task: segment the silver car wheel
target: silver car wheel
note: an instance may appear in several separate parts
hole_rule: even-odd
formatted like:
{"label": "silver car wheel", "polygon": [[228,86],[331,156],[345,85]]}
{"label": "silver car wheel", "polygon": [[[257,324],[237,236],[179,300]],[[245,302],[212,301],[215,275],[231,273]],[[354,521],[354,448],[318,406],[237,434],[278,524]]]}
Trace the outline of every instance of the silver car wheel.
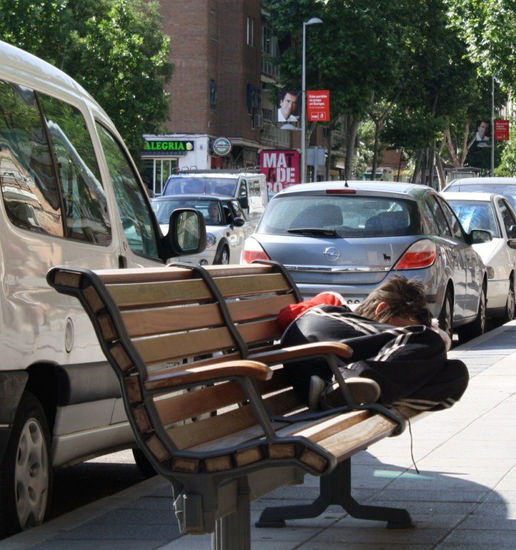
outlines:
{"label": "silver car wheel", "polygon": [[506,304],[504,314],[502,318],[502,324],[510,321],[514,318],[516,305],[516,301],[515,297],[514,286],[512,279],[511,278],[510,282],[508,295]]}

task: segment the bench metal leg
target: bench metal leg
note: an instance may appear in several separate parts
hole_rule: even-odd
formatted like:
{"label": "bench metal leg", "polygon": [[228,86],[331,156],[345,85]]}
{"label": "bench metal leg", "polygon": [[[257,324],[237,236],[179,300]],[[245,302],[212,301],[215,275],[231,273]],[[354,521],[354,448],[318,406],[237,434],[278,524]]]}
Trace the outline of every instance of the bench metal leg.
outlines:
{"label": "bench metal leg", "polygon": [[215,530],[212,536],[212,550],[251,550],[250,509],[250,491],[245,478],[238,479],[237,500],[237,510],[233,513],[217,520],[215,524]]}
{"label": "bench metal leg", "polygon": [[387,521],[387,528],[407,528],[413,526],[409,513],[404,509],[365,505],[359,504],[351,495],[351,460],[347,459],[338,465],[332,473],[320,478],[320,496],[310,504],[289,506],[271,507],[265,509],[256,523],[256,527],[284,527],[286,519],[296,519],[316,517],[326,510],[329,505],[339,505],[354,518]]}

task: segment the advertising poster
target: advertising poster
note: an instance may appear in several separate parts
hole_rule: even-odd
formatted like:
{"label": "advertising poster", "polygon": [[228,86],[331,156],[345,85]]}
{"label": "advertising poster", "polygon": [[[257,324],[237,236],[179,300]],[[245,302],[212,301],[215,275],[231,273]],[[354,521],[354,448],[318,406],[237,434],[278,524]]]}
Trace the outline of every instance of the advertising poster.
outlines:
{"label": "advertising poster", "polygon": [[300,183],[300,155],[298,151],[292,150],[264,150],[260,152],[260,172],[266,175],[268,191],[275,193],[280,191],[287,186]]}
{"label": "advertising poster", "polygon": [[498,141],[508,141],[510,138],[509,133],[510,135],[510,120],[499,119],[495,121],[495,139]]}
{"label": "advertising poster", "polygon": [[307,91],[307,120],[313,122],[326,122],[330,121],[330,90],[318,90],[316,91]]}
{"label": "advertising poster", "polygon": [[284,91],[286,90],[280,92],[278,98],[277,121],[280,122],[284,122],[297,123],[300,115],[301,101],[301,95],[299,91]]}

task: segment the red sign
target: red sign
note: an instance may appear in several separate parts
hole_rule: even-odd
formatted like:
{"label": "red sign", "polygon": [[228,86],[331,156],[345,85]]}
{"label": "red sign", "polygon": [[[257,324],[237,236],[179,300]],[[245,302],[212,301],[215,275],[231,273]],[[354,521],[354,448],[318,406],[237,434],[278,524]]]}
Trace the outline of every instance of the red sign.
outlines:
{"label": "red sign", "polygon": [[260,152],[260,172],[266,175],[268,190],[270,192],[278,192],[292,184],[298,184],[300,181],[300,155],[298,151],[292,150],[264,150]]}
{"label": "red sign", "polygon": [[510,120],[495,120],[495,139],[498,141],[505,141],[509,140],[509,136]]}
{"label": "red sign", "polygon": [[317,91],[307,91],[307,116],[308,121],[317,122],[326,122],[330,121],[330,90],[319,90]]}

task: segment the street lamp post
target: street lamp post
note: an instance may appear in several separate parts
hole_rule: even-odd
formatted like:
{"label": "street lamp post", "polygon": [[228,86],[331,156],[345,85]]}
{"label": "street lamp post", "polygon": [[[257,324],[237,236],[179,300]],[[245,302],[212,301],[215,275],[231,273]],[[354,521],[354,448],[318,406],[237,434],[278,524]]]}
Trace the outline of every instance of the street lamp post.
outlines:
{"label": "street lamp post", "polygon": [[493,74],[491,84],[491,163],[490,174],[492,178],[494,176],[495,154],[495,78]]}
{"label": "street lamp post", "polygon": [[303,22],[302,41],[302,86],[301,93],[302,97],[301,116],[301,183],[306,183],[306,26],[323,23],[323,21],[319,18],[315,17]]}

